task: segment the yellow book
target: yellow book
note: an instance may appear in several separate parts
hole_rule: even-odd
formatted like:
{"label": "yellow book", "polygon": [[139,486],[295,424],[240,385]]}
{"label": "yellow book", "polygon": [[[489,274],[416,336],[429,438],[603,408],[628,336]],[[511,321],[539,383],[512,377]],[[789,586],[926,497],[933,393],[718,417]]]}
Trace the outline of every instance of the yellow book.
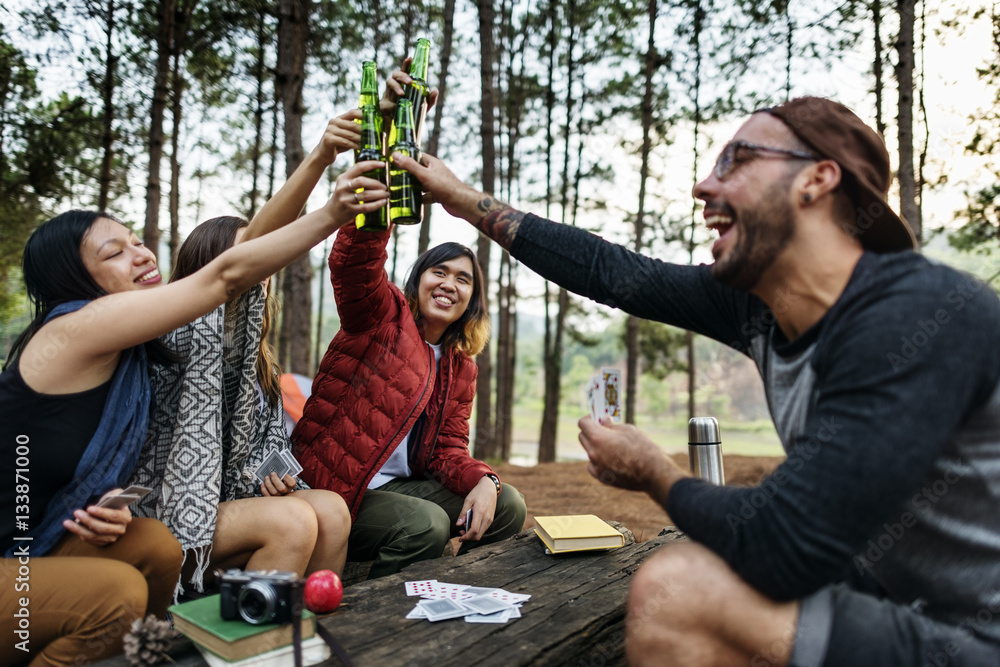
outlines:
{"label": "yellow book", "polygon": [[561,516],[535,517],[537,525],[534,530],[541,540],[552,553],[562,553],[587,550],[602,550],[618,548],[624,545],[624,535],[595,515],[594,514]]}

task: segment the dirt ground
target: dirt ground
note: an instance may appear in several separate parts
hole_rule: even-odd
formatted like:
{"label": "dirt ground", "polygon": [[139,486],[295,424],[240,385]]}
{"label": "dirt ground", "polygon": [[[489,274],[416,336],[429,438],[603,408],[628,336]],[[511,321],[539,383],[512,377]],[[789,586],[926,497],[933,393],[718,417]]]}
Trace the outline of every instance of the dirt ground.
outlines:
{"label": "dirt ground", "polygon": [[[617,489],[603,485],[588,474],[586,461],[541,464],[531,467],[524,467],[507,464],[497,467],[496,472],[504,482],[510,483],[522,493],[526,500],[528,515],[525,528],[534,527],[534,515],[594,514],[605,520],[619,521],[631,530],[639,542],[654,538],[665,526],[673,524],[666,512],[645,494]],[[782,457],[752,457],[726,455],[723,464],[727,484],[753,485],[782,461]],[[686,453],[672,455],[678,464],[687,468],[689,459]]]}

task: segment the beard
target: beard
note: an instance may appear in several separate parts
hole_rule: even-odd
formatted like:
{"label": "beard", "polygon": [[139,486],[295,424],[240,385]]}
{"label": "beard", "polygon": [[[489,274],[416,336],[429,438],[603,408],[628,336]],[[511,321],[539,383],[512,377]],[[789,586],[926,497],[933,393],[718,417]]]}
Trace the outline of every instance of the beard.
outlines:
{"label": "beard", "polygon": [[764,273],[788,244],[794,235],[793,209],[788,199],[788,183],[775,183],[761,198],[761,204],[755,208],[741,213],[738,218],[737,241],[727,254],[713,264],[711,268],[712,275],[716,280],[737,289],[750,292],[759,282]]}

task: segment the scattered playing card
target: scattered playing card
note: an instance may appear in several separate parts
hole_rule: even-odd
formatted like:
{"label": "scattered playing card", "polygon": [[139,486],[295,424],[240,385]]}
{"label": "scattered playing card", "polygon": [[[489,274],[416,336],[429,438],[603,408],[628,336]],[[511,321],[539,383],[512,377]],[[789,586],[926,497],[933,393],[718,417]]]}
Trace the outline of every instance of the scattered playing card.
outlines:
{"label": "scattered playing card", "polygon": [[483,615],[489,615],[510,608],[512,605],[487,596],[475,597],[462,601],[461,604],[476,613]]}
{"label": "scattered playing card", "polygon": [[465,616],[469,614],[468,610],[460,604],[450,599],[433,599],[431,600],[422,600],[419,604],[425,612],[428,619],[432,622]]}
{"label": "scattered playing card", "polygon": [[411,619],[426,619],[427,617],[426,613],[422,606],[418,603],[404,618]]}
{"label": "scattered playing card", "polygon": [[407,596],[418,596],[434,591],[434,585],[438,583],[437,580],[430,580],[410,581],[404,583]]}
{"label": "scattered playing card", "polygon": [[531,596],[527,594],[515,594],[502,589],[493,589],[495,590],[488,595],[490,597],[500,601],[512,604],[522,603],[528,600]]}
{"label": "scattered playing card", "polygon": [[473,596],[465,593],[466,585],[454,584],[435,582],[429,592],[422,593],[421,596],[428,599],[439,599],[462,600]]}
{"label": "scattered playing card", "polygon": [[493,623],[500,624],[505,623],[513,617],[514,607],[509,607],[505,609],[488,615],[478,614],[466,615],[464,620],[468,623]]}
{"label": "scattered playing card", "polygon": [[480,587],[440,582],[434,579],[404,582],[404,587],[408,596],[422,596],[415,607],[406,615],[407,619],[426,619],[433,622],[462,617],[471,623],[504,623],[513,618],[521,618],[520,605],[532,596],[525,594],[518,594],[497,588]]}

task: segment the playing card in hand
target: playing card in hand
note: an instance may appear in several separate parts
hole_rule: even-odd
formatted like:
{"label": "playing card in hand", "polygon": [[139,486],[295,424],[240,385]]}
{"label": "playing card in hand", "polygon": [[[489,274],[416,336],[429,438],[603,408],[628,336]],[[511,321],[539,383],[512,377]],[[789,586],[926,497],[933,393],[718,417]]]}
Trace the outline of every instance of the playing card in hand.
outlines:
{"label": "playing card in hand", "polygon": [[604,410],[604,414],[616,422],[622,422],[621,395],[621,374],[620,370],[612,368],[603,368],[601,375],[603,383]]}
{"label": "playing card in hand", "polygon": [[277,474],[280,480],[290,469],[288,463],[277,449],[272,449],[258,466],[254,472],[256,478],[261,484],[273,472]]}

